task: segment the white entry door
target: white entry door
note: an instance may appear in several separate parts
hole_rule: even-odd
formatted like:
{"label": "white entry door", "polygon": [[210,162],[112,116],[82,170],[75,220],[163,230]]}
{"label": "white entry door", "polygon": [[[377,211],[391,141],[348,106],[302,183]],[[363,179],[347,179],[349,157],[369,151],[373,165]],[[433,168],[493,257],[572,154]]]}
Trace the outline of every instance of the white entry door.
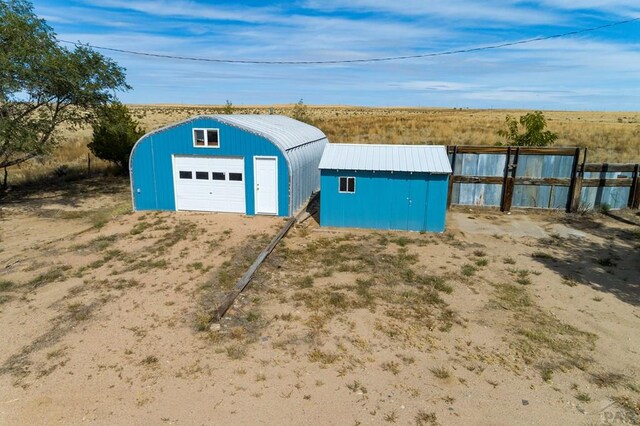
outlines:
{"label": "white entry door", "polygon": [[254,157],[254,172],[255,214],[269,214],[278,215],[278,198],[277,157]]}
{"label": "white entry door", "polygon": [[245,203],[244,159],[232,157],[182,156],[174,156],[173,165],[176,210],[187,210],[246,213]]}

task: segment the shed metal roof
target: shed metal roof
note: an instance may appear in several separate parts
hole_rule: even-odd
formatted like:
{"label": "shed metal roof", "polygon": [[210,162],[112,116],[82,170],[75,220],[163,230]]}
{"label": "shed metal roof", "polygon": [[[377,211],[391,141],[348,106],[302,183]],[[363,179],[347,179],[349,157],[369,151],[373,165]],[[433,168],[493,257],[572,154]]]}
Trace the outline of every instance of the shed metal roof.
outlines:
{"label": "shed metal roof", "polygon": [[441,145],[387,145],[365,144],[346,144],[328,143],[325,148],[319,167],[321,169],[349,170],[386,171],[413,172],[423,172],[439,174],[450,174],[452,171],[445,147]]}

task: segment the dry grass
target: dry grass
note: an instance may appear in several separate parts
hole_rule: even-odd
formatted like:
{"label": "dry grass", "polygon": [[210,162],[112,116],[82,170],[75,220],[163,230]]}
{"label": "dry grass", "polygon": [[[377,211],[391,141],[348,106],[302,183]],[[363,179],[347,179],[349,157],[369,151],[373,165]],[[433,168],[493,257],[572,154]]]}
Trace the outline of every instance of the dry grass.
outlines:
{"label": "dry grass", "polygon": [[[507,114],[518,116],[528,111],[416,108],[377,108],[330,106],[308,106],[310,122],[324,131],[332,142],[365,143],[475,145],[492,145],[504,141],[497,134]],[[640,112],[545,111],[549,129],[560,135],[555,146],[576,146],[589,148],[589,161],[600,162],[640,162]],[[65,140],[49,159],[12,168],[10,178],[12,183],[36,180],[52,173],[61,166],[65,165],[72,174],[86,171],[88,150],[86,146],[91,137],[91,129],[87,127],[79,130],[62,129],[61,133]],[[223,112],[223,106],[135,105],[131,107],[133,114],[147,131],[199,114],[218,114]],[[252,114],[268,114],[271,108],[274,114],[292,115],[294,105],[274,106],[237,106],[233,113]],[[109,164],[92,157],[92,169],[101,171],[107,168]]]}

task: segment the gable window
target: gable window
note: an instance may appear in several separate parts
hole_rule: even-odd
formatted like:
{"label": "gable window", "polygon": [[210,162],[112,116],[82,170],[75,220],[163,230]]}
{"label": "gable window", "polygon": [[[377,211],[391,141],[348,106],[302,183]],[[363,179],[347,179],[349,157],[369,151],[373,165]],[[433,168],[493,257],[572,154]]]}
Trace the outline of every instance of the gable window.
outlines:
{"label": "gable window", "polygon": [[339,192],[342,193],[355,193],[355,177],[340,177],[339,180]]}
{"label": "gable window", "polygon": [[200,147],[219,148],[219,129],[205,128],[193,128],[193,147]]}

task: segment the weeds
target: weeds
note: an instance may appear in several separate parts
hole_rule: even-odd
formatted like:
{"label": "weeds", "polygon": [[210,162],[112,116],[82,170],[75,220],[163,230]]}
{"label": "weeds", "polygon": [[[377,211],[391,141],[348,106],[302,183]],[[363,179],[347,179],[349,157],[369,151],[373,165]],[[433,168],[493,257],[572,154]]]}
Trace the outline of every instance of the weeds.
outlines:
{"label": "weeds", "polygon": [[433,375],[438,378],[444,380],[448,379],[451,375],[449,371],[444,367],[438,367],[434,368],[429,369]]}
{"label": "weeds", "polygon": [[626,396],[615,396],[611,398],[615,403],[627,411],[629,423],[631,424],[635,423],[637,425],[640,420],[640,399],[636,399],[635,402],[631,397],[624,395]]}
{"label": "weeds", "polygon": [[148,355],[148,356],[144,358],[141,362],[141,364],[148,366],[154,366],[158,364],[159,363],[159,359],[154,355]]}
{"label": "weeds", "polygon": [[433,412],[427,412],[423,410],[419,410],[415,417],[416,426],[436,426],[440,423],[438,423],[436,414]]}
{"label": "weeds", "polygon": [[367,394],[367,389],[360,382],[356,380],[353,381],[355,382],[346,385],[346,387],[354,393],[358,392],[363,394]]}
{"label": "weeds", "polygon": [[582,402],[587,403],[591,401],[591,398],[589,394],[583,392],[579,392],[575,397],[577,400]]}
{"label": "weeds", "polygon": [[552,255],[546,252],[542,251],[536,251],[531,255],[534,259],[549,260],[555,260],[555,257]]}
{"label": "weeds", "polygon": [[600,373],[595,373],[591,374],[590,381],[594,384],[600,388],[617,388],[623,385],[628,379],[624,374],[609,372],[602,372]]}
{"label": "weeds", "polygon": [[489,260],[485,258],[480,258],[482,259],[478,259],[474,262],[476,266],[481,267],[487,266],[489,262]]}
{"label": "weeds", "polygon": [[46,272],[41,274],[29,281],[29,284],[34,287],[38,287],[58,281],[63,281],[66,277],[66,272],[72,267],[68,265],[59,265],[53,267]]}
{"label": "weeds", "polygon": [[240,344],[235,344],[227,347],[226,350],[227,355],[230,359],[237,360],[241,359],[245,357],[247,353],[247,347]]}
{"label": "weeds", "polygon": [[196,312],[194,320],[194,326],[195,330],[201,332],[209,330],[210,325],[213,320],[213,316],[209,313],[203,310],[199,310],[201,311]]}
{"label": "weeds", "polygon": [[2,279],[4,280],[0,280],[0,292],[3,292],[11,290],[12,288],[16,286],[14,282],[12,281],[6,280]]}
{"label": "weeds", "polygon": [[381,367],[383,371],[386,371],[390,372],[395,375],[399,374],[400,370],[400,368],[399,363],[398,363],[394,361],[388,361],[383,363],[382,363]]}
{"label": "weeds", "polygon": [[388,413],[386,413],[383,417],[384,421],[392,423],[396,423],[396,422],[398,418],[396,411],[392,411]]}
{"label": "weeds", "polygon": [[497,305],[507,310],[517,310],[531,306],[532,302],[529,296],[523,288],[510,284],[494,284]]}
{"label": "weeds", "polygon": [[297,288],[304,289],[313,287],[313,283],[314,281],[313,277],[307,275],[302,277],[301,277],[293,282],[293,285],[297,287]]}
{"label": "weeds", "polygon": [[82,321],[87,320],[89,316],[91,311],[91,307],[78,302],[68,305],[67,310],[69,313],[71,318],[76,321]]}
{"label": "weeds", "polygon": [[132,235],[137,235],[143,233],[144,231],[152,226],[150,223],[143,221],[134,225],[134,227],[128,232]]}
{"label": "weeds", "polygon": [[461,274],[467,277],[473,276],[476,272],[477,271],[477,267],[473,265],[469,264],[466,264],[461,267]]}
{"label": "weeds", "polygon": [[308,357],[309,361],[314,362],[320,363],[326,365],[333,364],[341,357],[337,354],[329,352],[324,352],[317,348],[316,348],[309,352]]}

